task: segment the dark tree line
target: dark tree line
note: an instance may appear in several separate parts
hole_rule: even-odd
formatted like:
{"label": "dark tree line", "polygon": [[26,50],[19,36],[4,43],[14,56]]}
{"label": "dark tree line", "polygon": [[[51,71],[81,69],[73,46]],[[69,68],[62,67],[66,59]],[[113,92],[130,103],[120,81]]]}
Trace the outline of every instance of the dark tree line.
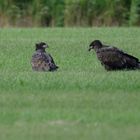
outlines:
{"label": "dark tree line", "polygon": [[140,24],[140,0],[0,0],[0,26],[23,26],[23,27],[27,26],[31,27],[32,26],[87,26],[139,26]]}

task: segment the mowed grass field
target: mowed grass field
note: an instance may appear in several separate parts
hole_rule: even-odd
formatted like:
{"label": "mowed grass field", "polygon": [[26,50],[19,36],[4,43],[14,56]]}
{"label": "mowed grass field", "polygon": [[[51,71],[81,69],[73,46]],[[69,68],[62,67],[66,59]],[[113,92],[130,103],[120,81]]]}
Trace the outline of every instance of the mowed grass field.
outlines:
{"label": "mowed grass field", "polygon": [[[0,29],[0,140],[60,140],[140,140],[140,71],[120,71],[108,72],[104,70],[99,61],[98,61],[94,52],[88,52],[88,44],[95,39],[100,39],[103,43],[113,45],[139,58],[140,58],[140,28],[58,28],[8,29]],[[53,56],[56,63],[60,68],[55,72],[32,72],[30,61],[35,48],[35,43],[41,41],[45,41],[49,44],[48,52]]]}

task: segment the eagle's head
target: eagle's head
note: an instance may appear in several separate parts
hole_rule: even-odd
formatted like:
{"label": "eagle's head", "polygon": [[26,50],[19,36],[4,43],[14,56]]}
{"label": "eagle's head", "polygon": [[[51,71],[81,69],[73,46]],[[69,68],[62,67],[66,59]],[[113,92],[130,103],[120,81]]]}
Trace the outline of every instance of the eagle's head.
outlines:
{"label": "eagle's head", "polygon": [[103,45],[102,44],[100,40],[95,40],[91,42],[89,46],[89,50],[88,48],[89,52],[91,49],[97,49],[102,48]]}
{"label": "eagle's head", "polygon": [[44,50],[49,47],[48,46],[45,42],[39,42],[41,43],[36,43],[36,47],[35,45],[37,51],[38,50],[41,49],[39,50]]}

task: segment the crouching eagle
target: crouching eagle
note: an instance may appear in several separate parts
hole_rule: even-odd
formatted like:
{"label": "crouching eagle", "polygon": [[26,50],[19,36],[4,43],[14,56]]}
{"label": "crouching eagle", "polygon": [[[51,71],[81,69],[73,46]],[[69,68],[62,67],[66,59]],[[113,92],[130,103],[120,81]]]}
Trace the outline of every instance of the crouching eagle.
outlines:
{"label": "crouching eagle", "polygon": [[42,42],[38,43],[37,42],[35,52],[32,56],[31,65],[32,65],[32,69],[35,71],[53,71],[58,69],[58,67],[55,63],[51,55],[44,50],[49,47],[48,46],[46,43]]}
{"label": "crouching eagle", "polygon": [[131,70],[140,69],[140,63],[139,59],[131,55],[130,55],[115,47],[111,47],[106,45],[103,45],[100,40],[94,40],[89,46],[89,52],[92,49],[94,49],[96,53],[97,57],[101,63],[105,68],[107,70],[124,70],[122,69]]}

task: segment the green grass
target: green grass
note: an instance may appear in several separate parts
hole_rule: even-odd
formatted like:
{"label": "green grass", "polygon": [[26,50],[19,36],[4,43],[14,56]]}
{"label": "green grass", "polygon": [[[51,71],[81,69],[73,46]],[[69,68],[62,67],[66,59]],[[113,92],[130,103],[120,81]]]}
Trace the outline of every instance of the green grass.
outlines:
{"label": "green grass", "polygon": [[[50,140],[48,139],[55,140],[111,140],[140,140],[140,84],[139,71],[124,71],[108,72],[104,70],[99,61],[98,61],[94,52],[88,52],[88,46],[91,41],[95,39],[101,39],[104,43],[114,45],[139,58],[140,58],[140,28],[53,28],[41,29],[8,29],[0,29],[0,140]],[[31,68],[30,62],[32,54],[34,51],[34,44],[39,41],[45,41],[51,47],[47,50],[51,53],[60,69],[54,73],[33,72]]]}

